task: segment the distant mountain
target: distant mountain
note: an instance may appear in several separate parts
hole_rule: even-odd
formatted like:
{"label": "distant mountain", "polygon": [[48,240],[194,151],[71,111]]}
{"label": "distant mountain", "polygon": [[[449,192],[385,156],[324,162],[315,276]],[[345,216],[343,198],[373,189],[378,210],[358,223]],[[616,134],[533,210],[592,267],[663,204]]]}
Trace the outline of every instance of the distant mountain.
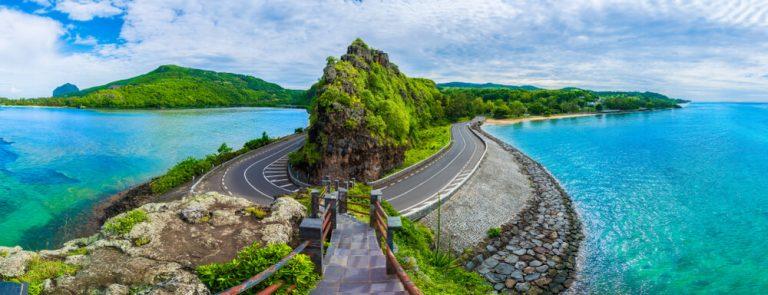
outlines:
{"label": "distant mountain", "polygon": [[526,85],[518,86],[512,85],[508,85],[492,83],[485,83],[481,84],[477,83],[459,82],[450,82],[446,83],[441,83],[437,84],[437,87],[442,89],[443,88],[497,88],[512,89],[533,90],[537,90],[542,89],[536,86]]}
{"label": "distant mountain", "polygon": [[289,105],[304,106],[308,105],[306,91],[285,89],[278,85],[251,76],[181,67],[174,65],[164,65],[146,74],[70,93],[62,97],[15,100],[13,104],[26,105],[41,105],[104,108],[180,108],[203,107],[260,106],[282,106]]}
{"label": "distant mountain", "polygon": [[68,83],[66,83],[54,89],[52,93],[53,97],[59,97],[66,96],[66,95],[80,91],[78,87],[75,85]]}

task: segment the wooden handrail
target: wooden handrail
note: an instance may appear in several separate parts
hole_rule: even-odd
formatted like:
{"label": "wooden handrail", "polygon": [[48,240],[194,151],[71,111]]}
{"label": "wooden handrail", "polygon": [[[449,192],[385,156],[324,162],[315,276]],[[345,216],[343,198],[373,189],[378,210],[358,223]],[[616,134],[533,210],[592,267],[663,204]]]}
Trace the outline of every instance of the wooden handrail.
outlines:
{"label": "wooden handrail", "polygon": [[[394,266],[395,273],[409,295],[422,295],[421,291],[416,286],[402,267],[387,243],[380,243],[382,250],[384,253],[389,265]],[[373,225],[374,229],[379,233],[380,237],[383,237],[385,241],[388,235],[387,228],[388,226],[386,222],[388,216],[382,207],[380,202],[374,202],[373,215],[368,217],[374,220]]]}
{"label": "wooden handrail", "polygon": [[[242,293],[264,281],[273,275],[295,256],[303,251],[309,243],[309,241],[305,241],[297,247],[289,254],[282,259],[277,263],[271,266],[263,271],[240,284],[224,291],[217,293],[217,295],[229,295]],[[278,283],[268,287],[263,291],[266,291],[271,288],[274,288],[273,292],[281,286],[274,287],[274,286],[283,283]],[[264,293],[266,294],[272,294],[271,293]]]}

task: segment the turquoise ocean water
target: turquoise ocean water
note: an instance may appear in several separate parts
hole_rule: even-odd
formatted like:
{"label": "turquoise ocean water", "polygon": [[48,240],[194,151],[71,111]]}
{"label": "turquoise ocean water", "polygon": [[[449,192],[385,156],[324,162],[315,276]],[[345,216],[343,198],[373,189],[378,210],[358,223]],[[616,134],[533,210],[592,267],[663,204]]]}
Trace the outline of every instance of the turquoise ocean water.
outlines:
{"label": "turquoise ocean water", "polygon": [[287,135],[309,123],[306,110],[257,108],[143,111],[102,111],[56,108],[0,107],[0,245],[21,245],[25,247],[40,248],[53,245],[59,229],[104,197],[143,182],[162,173],[179,161],[187,157],[214,153],[221,143],[226,142],[230,147],[240,148],[245,141],[258,137],[264,130],[271,136]]}
{"label": "turquoise ocean water", "polygon": [[564,119],[503,126],[485,126],[487,131],[516,146],[547,167],[561,182],[571,195],[584,223],[587,237],[583,245],[582,277],[592,294],[759,294],[768,291],[768,164],[768,104],[714,104],[695,103],[678,110]]}

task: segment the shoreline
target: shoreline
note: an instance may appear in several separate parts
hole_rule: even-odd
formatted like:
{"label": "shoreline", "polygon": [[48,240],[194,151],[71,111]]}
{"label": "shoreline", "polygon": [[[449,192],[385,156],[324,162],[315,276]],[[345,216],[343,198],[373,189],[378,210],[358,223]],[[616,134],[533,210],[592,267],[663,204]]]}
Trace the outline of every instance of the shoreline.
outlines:
{"label": "shoreline", "polygon": [[[582,221],[571,200],[570,196],[562,187],[559,181],[542,165],[518,149],[488,133],[479,124],[472,127],[484,136],[498,144],[505,150],[512,154],[530,180],[530,187],[535,192],[522,211],[517,214],[514,220],[501,226],[502,233],[499,237],[487,238],[477,244],[473,252],[468,256],[467,263],[498,287],[514,287],[516,292],[526,292],[536,287],[556,293],[582,291],[579,280],[582,252],[582,243],[585,238]],[[498,267],[504,262],[516,265],[522,262],[525,266],[533,261],[545,262],[539,263],[546,273],[531,280],[529,276],[534,275],[539,271],[538,266],[531,273],[515,271],[508,275],[509,267]],[[552,264],[553,255],[557,257]],[[506,241],[511,243],[505,246]]]}
{"label": "shoreline", "polygon": [[536,121],[552,120],[570,118],[584,117],[601,115],[606,114],[613,114],[611,113],[596,113],[584,113],[564,114],[560,114],[549,116],[533,116],[517,118],[501,119],[486,119],[484,124],[491,125],[508,125]]}

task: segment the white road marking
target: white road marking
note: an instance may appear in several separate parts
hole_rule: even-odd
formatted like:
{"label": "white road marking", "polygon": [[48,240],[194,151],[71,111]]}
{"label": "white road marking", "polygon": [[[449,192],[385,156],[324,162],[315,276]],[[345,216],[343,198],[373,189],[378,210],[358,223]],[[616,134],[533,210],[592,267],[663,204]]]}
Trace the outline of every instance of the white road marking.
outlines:
{"label": "white road marking", "polygon": [[[252,163],[244,170],[243,174],[243,178],[245,179],[247,184],[257,192],[266,197],[274,199],[257,188],[248,180],[247,175],[248,170],[252,168],[255,165],[269,158],[270,157],[265,157],[265,158],[258,160],[257,161]],[[288,146],[284,148],[277,151],[276,153],[279,153],[295,146],[295,144],[289,144]],[[298,142],[302,142],[300,139]]]}
{"label": "white road marking", "polygon": [[415,185],[410,189],[402,193],[387,200],[387,201],[391,202],[414,190],[419,187],[423,185],[446,169],[451,166],[452,163],[462,155],[467,146],[465,138],[463,132],[460,131],[459,133],[462,140],[462,148],[459,153],[457,153],[455,157],[450,161],[442,168],[433,174],[425,180]]}

